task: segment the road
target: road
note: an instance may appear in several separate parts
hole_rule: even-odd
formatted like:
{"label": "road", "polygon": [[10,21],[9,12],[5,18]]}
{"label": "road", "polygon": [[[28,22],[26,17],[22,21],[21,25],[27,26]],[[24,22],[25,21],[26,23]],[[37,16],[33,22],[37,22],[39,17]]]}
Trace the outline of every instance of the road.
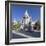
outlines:
{"label": "road", "polygon": [[19,32],[15,31],[12,32],[12,38],[23,38],[34,37],[40,37],[40,32],[29,31],[25,31],[21,30]]}

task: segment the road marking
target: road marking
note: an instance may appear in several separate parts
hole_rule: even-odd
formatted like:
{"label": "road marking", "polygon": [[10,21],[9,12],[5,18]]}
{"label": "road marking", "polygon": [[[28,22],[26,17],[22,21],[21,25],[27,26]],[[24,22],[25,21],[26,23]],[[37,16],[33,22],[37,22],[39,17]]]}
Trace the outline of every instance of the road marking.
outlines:
{"label": "road marking", "polygon": [[14,30],[13,29],[12,33],[22,36],[29,38],[31,37],[31,36],[23,34],[23,33],[18,32]]}

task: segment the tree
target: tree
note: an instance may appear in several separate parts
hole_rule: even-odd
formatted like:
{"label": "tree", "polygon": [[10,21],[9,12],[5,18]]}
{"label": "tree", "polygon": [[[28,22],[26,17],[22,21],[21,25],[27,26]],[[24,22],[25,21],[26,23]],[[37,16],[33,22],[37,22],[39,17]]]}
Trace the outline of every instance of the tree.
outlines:
{"label": "tree", "polygon": [[41,22],[37,21],[34,26],[35,31],[36,30],[40,30],[40,23]]}
{"label": "tree", "polygon": [[12,30],[18,30],[20,27],[20,23],[18,21],[16,25],[16,22],[14,25],[12,22]]}

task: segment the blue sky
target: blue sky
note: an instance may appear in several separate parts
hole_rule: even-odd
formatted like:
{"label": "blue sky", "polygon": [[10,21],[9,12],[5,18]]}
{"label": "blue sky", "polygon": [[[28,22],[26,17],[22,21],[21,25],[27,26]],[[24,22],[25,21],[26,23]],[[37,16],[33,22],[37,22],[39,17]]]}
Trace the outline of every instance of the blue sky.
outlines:
{"label": "blue sky", "polygon": [[28,11],[29,16],[33,17],[32,18],[32,21],[36,21],[34,20],[39,19],[40,21],[40,6],[27,5],[18,5],[14,4],[16,5],[12,4],[11,7],[11,12],[12,20],[16,19],[17,21],[21,20],[24,15],[26,10]]}

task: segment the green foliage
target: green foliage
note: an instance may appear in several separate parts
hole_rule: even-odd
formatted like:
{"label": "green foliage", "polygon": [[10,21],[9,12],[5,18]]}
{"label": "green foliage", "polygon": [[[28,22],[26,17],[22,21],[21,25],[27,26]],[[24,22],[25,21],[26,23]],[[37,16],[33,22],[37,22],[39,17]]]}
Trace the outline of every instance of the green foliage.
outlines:
{"label": "green foliage", "polygon": [[12,24],[12,29],[15,29],[16,30],[20,28],[20,23],[18,21],[17,24]]}
{"label": "green foliage", "polygon": [[16,25],[15,23],[15,28],[16,30],[20,28],[20,24],[18,22]]}

